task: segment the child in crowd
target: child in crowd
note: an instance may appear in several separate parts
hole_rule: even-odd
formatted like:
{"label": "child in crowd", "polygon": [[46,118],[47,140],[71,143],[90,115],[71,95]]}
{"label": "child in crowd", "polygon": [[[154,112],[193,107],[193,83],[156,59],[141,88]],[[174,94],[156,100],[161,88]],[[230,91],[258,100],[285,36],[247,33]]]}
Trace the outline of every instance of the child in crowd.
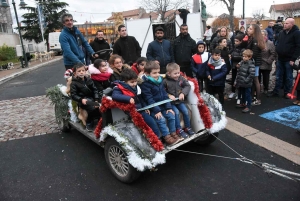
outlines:
{"label": "child in crowd", "polygon": [[123,65],[124,61],[122,57],[116,54],[113,55],[112,54],[109,60],[110,67],[112,68],[113,72],[113,73],[110,78],[111,83],[112,82],[116,80],[121,80],[121,72],[126,68],[131,68],[126,64]]}
{"label": "child in crowd", "polygon": [[207,79],[206,74],[207,64],[210,57],[211,56],[210,53],[206,52],[205,53],[205,48],[206,44],[201,40],[197,42],[197,53],[192,56],[191,63],[191,67],[193,72],[195,76],[198,80],[200,90],[202,93],[204,88],[207,92]]}
{"label": "child in crowd", "polygon": [[[142,96],[148,106],[149,105],[154,104],[161,101],[169,99],[166,91],[163,84],[163,79],[160,75],[160,66],[154,61],[147,61],[146,65],[144,70],[145,74],[142,78],[143,78],[143,83],[141,84]],[[176,134],[175,121],[175,115],[170,102],[158,106],[155,106],[150,109],[150,115],[155,118],[161,133],[165,141],[169,145],[173,145],[184,139]],[[167,122],[168,126],[166,124],[166,118]]]}
{"label": "child in crowd", "polygon": [[243,113],[247,113],[251,111],[251,104],[252,100],[251,95],[251,91],[253,80],[255,76],[255,64],[252,58],[253,53],[251,50],[247,49],[243,52],[243,60],[239,63],[237,64],[238,70],[236,79],[236,83],[235,85],[239,87],[241,91],[242,96],[242,100],[240,105],[237,105],[237,107],[244,108],[242,111]]}
{"label": "child in crowd", "polygon": [[108,67],[106,61],[101,59],[96,59],[93,65],[89,65],[89,71],[91,75],[91,79],[92,79],[99,93],[99,97],[101,98],[103,94],[103,90],[104,90],[109,87],[110,87],[110,77],[113,72],[111,68]]}
{"label": "child in crowd", "polygon": [[219,101],[222,105],[223,107],[224,103],[224,92],[226,75],[227,71],[226,64],[222,61],[221,56],[221,50],[216,48],[217,49],[212,50],[212,54],[211,57],[208,62],[208,69],[206,72],[208,80],[208,93],[212,95],[216,94],[217,93],[219,97]]}
{"label": "child in crowd", "polygon": [[[124,69],[121,74],[121,79],[124,81],[115,81],[114,84],[116,85],[113,90],[112,97],[112,99],[119,102],[135,104],[137,110],[143,107],[145,103],[144,102],[141,96],[141,90],[137,83],[138,76],[136,74],[132,69]],[[149,110],[145,110],[145,111],[140,112],[143,117],[143,118],[148,125],[158,137],[160,136],[160,132],[156,123],[154,119],[150,114]]]}
{"label": "child in crowd", "polygon": [[147,58],[143,57],[141,57],[137,59],[136,63],[133,64],[131,68],[138,76],[139,77],[141,78],[144,74],[144,67],[147,61]]}
{"label": "child in crowd", "polygon": [[[231,91],[232,91],[229,95],[229,99],[231,99],[235,97],[236,95],[236,88],[234,85],[237,73],[237,64],[241,61],[243,57],[243,53],[244,49],[242,47],[242,43],[244,36],[244,34],[240,33],[239,34],[235,36],[234,43],[235,43],[234,46],[233,50],[231,53],[232,75],[231,86],[232,84]],[[240,104],[241,93],[238,89],[238,97],[237,104]]]}
{"label": "child in crowd", "polygon": [[226,75],[227,73],[228,75],[231,70],[230,57],[229,50],[227,46],[227,39],[223,37],[221,37],[218,41],[218,46],[216,48],[221,50],[221,57],[225,62],[227,70],[227,71]]}
{"label": "child in crowd", "polygon": [[[191,135],[195,134],[193,130],[191,128],[188,108],[186,106],[184,102],[185,96],[187,96],[191,88],[190,84],[189,83],[184,77],[180,75],[180,66],[175,63],[169,63],[166,68],[167,72],[166,77],[163,82],[166,90],[168,94],[169,98],[173,100],[172,105],[172,109],[175,113],[175,119],[176,133],[183,137],[184,138],[188,138],[190,134]],[[179,111],[182,113],[185,127],[184,132],[182,129],[180,123]],[[178,98],[178,100],[174,99]]]}
{"label": "child in crowd", "polygon": [[99,96],[98,91],[93,82],[89,77],[85,76],[86,72],[85,65],[81,63],[77,63],[79,64],[74,65],[73,70],[75,72],[72,78],[72,82],[70,88],[71,98],[78,103],[78,106],[87,111],[88,115],[86,122],[86,127],[87,131],[93,131],[94,126],[93,122],[95,118],[100,116],[99,107],[95,106],[95,102],[99,102]]}

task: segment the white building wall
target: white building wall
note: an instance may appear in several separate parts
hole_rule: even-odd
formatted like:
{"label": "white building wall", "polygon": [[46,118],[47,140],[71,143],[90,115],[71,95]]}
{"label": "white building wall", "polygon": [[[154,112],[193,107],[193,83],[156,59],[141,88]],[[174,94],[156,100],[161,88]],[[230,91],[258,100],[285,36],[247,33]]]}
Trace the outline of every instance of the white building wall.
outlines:
{"label": "white building wall", "polygon": [[0,46],[3,46],[5,44],[10,47],[15,47],[15,46],[20,44],[19,36],[20,35],[16,34],[0,33]]}

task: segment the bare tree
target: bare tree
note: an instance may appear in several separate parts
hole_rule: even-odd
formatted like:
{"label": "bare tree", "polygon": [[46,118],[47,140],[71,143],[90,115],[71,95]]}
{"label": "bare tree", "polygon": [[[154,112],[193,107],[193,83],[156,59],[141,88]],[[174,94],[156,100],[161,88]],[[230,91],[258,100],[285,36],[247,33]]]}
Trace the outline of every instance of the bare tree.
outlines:
{"label": "bare tree", "polygon": [[152,11],[150,12],[155,12],[161,16],[161,20],[164,21],[166,16],[165,15],[168,10],[176,10],[179,8],[188,8],[189,6],[190,5],[188,0],[146,0],[140,0],[140,2],[141,6],[147,10]]}
{"label": "bare tree", "polygon": [[299,0],[291,0],[291,3],[286,5],[283,5],[281,13],[285,18],[290,17],[294,17],[296,14],[300,12],[300,5]]}
{"label": "bare tree", "polygon": [[229,13],[229,17],[230,25],[231,30],[234,30],[234,8],[235,0],[211,0],[211,2],[221,3],[221,4],[225,5]]}
{"label": "bare tree", "polygon": [[253,11],[252,16],[255,21],[260,21],[264,19],[265,17],[264,13],[264,9],[261,9]]}

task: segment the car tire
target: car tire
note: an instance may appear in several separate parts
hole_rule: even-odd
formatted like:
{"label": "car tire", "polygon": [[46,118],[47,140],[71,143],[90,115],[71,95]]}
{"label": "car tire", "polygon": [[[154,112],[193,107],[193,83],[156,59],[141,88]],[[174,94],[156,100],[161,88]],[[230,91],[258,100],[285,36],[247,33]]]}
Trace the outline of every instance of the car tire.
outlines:
{"label": "car tire", "polygon": [[119,180],[124,183],[131,183],[137,179],[140,176],[141,172],[137,171],[129,162],[127,158],[126,153],[119,144],[112,136],[111,138],[110,138],[106,141],[105,146],[105,158],[109,168],[113,175]]}
{"label": "car tire", "polygon": [[55,106],[55,115],[56,121],[60,130],[63,132],[67,132],[70,131],[71,127],[68,120],[64,118],[58,118],[56,114],[57,114],[58,109],[56,105]]}
{"label": "car tire", "polygon": [[198,144],[203,146],[207,146],[214,142],[217,138],[215,137],[218,137],[219,133],[217,132],[215,133],[213,133],[213,135],[209,133],[205,134],[205,136],[201,136],[195,139],[194,142]]}

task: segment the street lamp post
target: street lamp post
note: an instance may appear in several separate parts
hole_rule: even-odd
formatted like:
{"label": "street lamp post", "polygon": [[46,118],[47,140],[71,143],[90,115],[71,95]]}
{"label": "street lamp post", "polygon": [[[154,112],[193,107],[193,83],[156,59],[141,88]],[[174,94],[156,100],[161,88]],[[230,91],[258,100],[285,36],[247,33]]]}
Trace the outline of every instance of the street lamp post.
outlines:
{"label": "street lamp post", "polygon": [[[23,44],[23,41],[20,28],[19,23],[18,17],[16,9],[15,2],[16,1],[12,0],[12,3],[13,5],[16,18],[16,20],[18,28],[20,39],[21,44],[22,48],[23,57],[25,61],[25,67],[22,60],[21,62],[22,68],[27,67],[28,67],[28,63],[25,51]],[[9,7],[9,6],[6,1],[7,0],[2,0],[2,6],[5,7]],[[23,7],[27,5],[24,1],[25,0],[21,0],[19,6]]]}

